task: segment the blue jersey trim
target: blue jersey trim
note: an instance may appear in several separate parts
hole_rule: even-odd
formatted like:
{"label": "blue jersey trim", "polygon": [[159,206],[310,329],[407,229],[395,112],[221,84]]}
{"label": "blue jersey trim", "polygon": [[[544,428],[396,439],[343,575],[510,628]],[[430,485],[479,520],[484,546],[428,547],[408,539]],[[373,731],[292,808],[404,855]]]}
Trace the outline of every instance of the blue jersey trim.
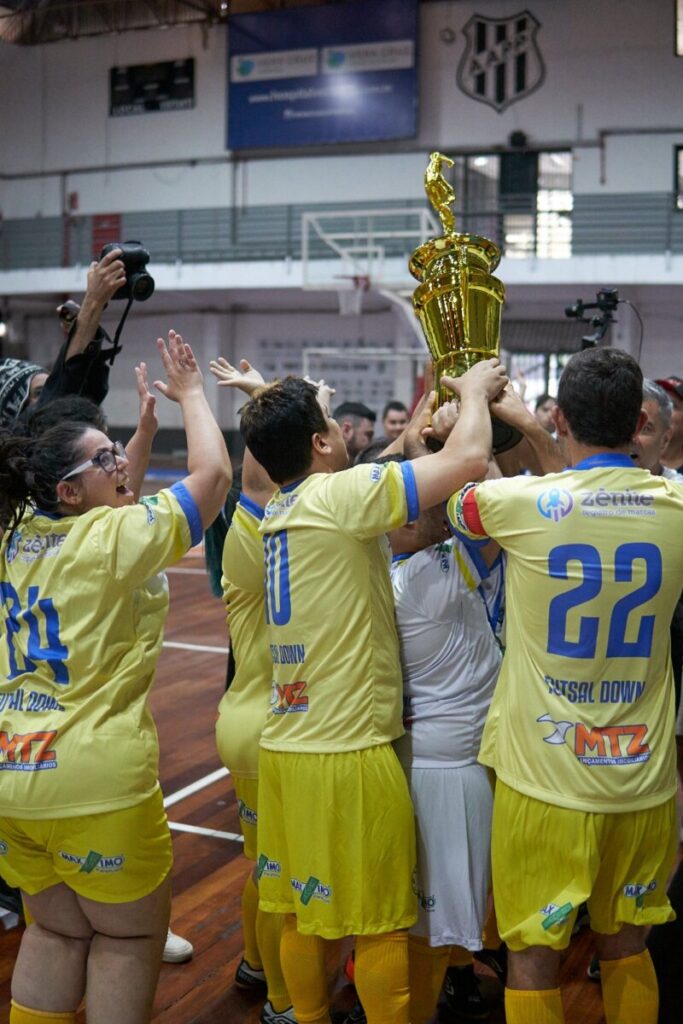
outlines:
{"label": "blue jersey trim", "polygon": [[491,570],[487,565],[484,559],[480,549],[491,542],[489,538],[482,540],[473,540],[461,533],[457,530],[452,528],[452,531],[458,540],[463,544],[479,575],[481,580],[485,580],[489,577]]}
{"label": "blue jersey trim", "polygon": [[46,511],[37,507],[33,509],[34,515],[45,517],[54,520],[59,520],[67,517],[63,514]]}
{"label": "blue jersey trim", "polygon": [[203,536],[203,528],[199,511],[195,500],[183,482],[177,482],[172,485],[170,489],[179,503],[185,515],[189,525],[192,545],[197,545],[201,540]]}
{"label": "blue jersey trim", "polygon": [[487,536],[479,539],[475,539],[468,536],[459,530],[448,516],[448,523],[452,534],[462,543],[467,547],[468,551],[473,551],[484,547],[491,542],[491,538]]}
{"label": "blue jersey trim", "polygon": [[409,552],[411,553],[405,553],[394,555],[392,557],[392,564],[394,564],[410,558],[415,553]]}
{"label": "blue jersey trim", "polygon": [[264,509],[243,493],[240,493],[239,498],[239,504],[243,506],[246,510],[259,520],[263,520],[264,516]]}
{"label": "blue jersey trim", "polygon": [[418,519],[420,510],[418,492],[413,468],[410,461],[400,462],[400,467],[404,482],[407,505],[407,522],[411,523]]}
{"label": "blue jersey trim", "polygon": [[280,487],[280,491],[283,493],[287,493],[297,488],[305,479],[305,477],[297,480],[289,484]]}
{"label": "blue jersey trim", "polygon": [[630,456],[622,453],[610,452],[602,452],[586,458],[575,465],[567,468],[571,470],[586,470],[594,468],[637,468]]}

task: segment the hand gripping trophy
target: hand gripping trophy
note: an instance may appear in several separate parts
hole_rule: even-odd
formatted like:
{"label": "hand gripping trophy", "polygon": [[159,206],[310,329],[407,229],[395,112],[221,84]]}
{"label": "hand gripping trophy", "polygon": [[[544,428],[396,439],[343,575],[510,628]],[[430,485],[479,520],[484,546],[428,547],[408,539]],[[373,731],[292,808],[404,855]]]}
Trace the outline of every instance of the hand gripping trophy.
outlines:
{"label": "hand gripping trophy", "polygon": [[[439,153],[432,153],[425,175],[425,192],[441,222],[444,235],[429,240],[414,251],[409,264],[410,273],[421,283],[414,291],[413,304],[434,362],[438,406],[454,396],[439,383],[443,375],[460,376],[478,361],[499,355],[501,314],[505,291],[503,283],[492,275],[500,260],[500,251],[494,243],[480,236],[455,233],[455,217],[451,207],[455,199],[454,190],[443,176],[442,165],[453,166],[453,161]],[[505,451],[519,441],[521,434],[494,418],[494,452]]]}

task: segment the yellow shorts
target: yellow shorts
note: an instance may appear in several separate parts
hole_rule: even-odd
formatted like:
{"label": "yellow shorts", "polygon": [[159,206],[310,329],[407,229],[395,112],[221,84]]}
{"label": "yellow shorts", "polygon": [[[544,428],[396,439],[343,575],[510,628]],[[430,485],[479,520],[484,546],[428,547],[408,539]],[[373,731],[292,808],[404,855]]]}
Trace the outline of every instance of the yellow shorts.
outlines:
{"label": "yellow shorts", "polygon": [[232,777],[237,801],[241,832],[244,838],[244,855],[248,858],[255,861],[257,859],[258,779],[241,777],[233,773]]}
{"label": "yellow shorts", "polygon": [[534,799],[506,786],[499,778],[495,789],[492,838],[492,859],[494,899],[500,935],[514,952],[537,945],[560,950],[568,947],[579,904],[587,901],[593,932],[613,935],[625,924],[641,926],[663,923],[675,917],[666,895],[666,883],[678,849],[675,798],[650,809],[611,814],[586,812],[554,806]]}
{"label": "yellow shorts", "polygon": [[172,846],[161,790],[157,789],[151,796],[141,803],[127,809],[84,816],[44,820],[31,820],[0,817],[0,873],[9,885],[19,888],[29,895],[34,895],[58,883],[64,883],[81,896],[103,903],[122,903],[139,899],[155,890],[170,871],[173,860]]}
{"label": "yellow shorts", "polygon": [[327,938],[377,934],[410,927],[417,918],[417,899],[412,887],[416,862],[414,817],[405,775],[390,743],[357,751],[325,754],[280,752],[261,749],[259,775],[258,863],[260,908],[270,912],[296,914],[298,931]]}

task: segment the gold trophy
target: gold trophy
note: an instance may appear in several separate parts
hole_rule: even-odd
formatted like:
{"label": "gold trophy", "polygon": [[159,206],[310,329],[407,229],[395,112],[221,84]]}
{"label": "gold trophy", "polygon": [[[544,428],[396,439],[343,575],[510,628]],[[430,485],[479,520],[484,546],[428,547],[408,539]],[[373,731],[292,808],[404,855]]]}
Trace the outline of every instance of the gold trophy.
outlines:
{"label": "gold trophy", "polygon": [[[434,362],[437,406],[453,398],[452,393],[440,384],[442,375],[459,377],[478,361],[499,355],[501,315],[505,289],[501,281],[492,275],[500,260],[500,250],[491,240],[475,235],[455,233],[455,216],[451,207],[455,199],[454,190],[442,175],[442,165],[453,166],[453,161],[439,153],[432,153],[425,175],[425,191],[442,224],[444,235],[427,241],[414,251],[409,262],[410,273],[421,283],[413,292],[413,305]],[[493,418],[495,452],[505,451],[522,439],[518,431]]]}

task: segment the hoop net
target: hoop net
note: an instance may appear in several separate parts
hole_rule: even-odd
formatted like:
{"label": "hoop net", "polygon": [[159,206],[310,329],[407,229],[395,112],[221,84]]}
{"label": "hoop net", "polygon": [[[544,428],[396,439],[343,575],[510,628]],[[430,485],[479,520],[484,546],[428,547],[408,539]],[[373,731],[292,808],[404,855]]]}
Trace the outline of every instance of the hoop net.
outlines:
{"label": "hoop net", "polygon": [[337,289],[338,305],[340,315],[359,315],[362,311],[362,306],[363,294],[369,290],[370,286],[370,278],[365,275],[353,275],[349,277],[350,287]]}

